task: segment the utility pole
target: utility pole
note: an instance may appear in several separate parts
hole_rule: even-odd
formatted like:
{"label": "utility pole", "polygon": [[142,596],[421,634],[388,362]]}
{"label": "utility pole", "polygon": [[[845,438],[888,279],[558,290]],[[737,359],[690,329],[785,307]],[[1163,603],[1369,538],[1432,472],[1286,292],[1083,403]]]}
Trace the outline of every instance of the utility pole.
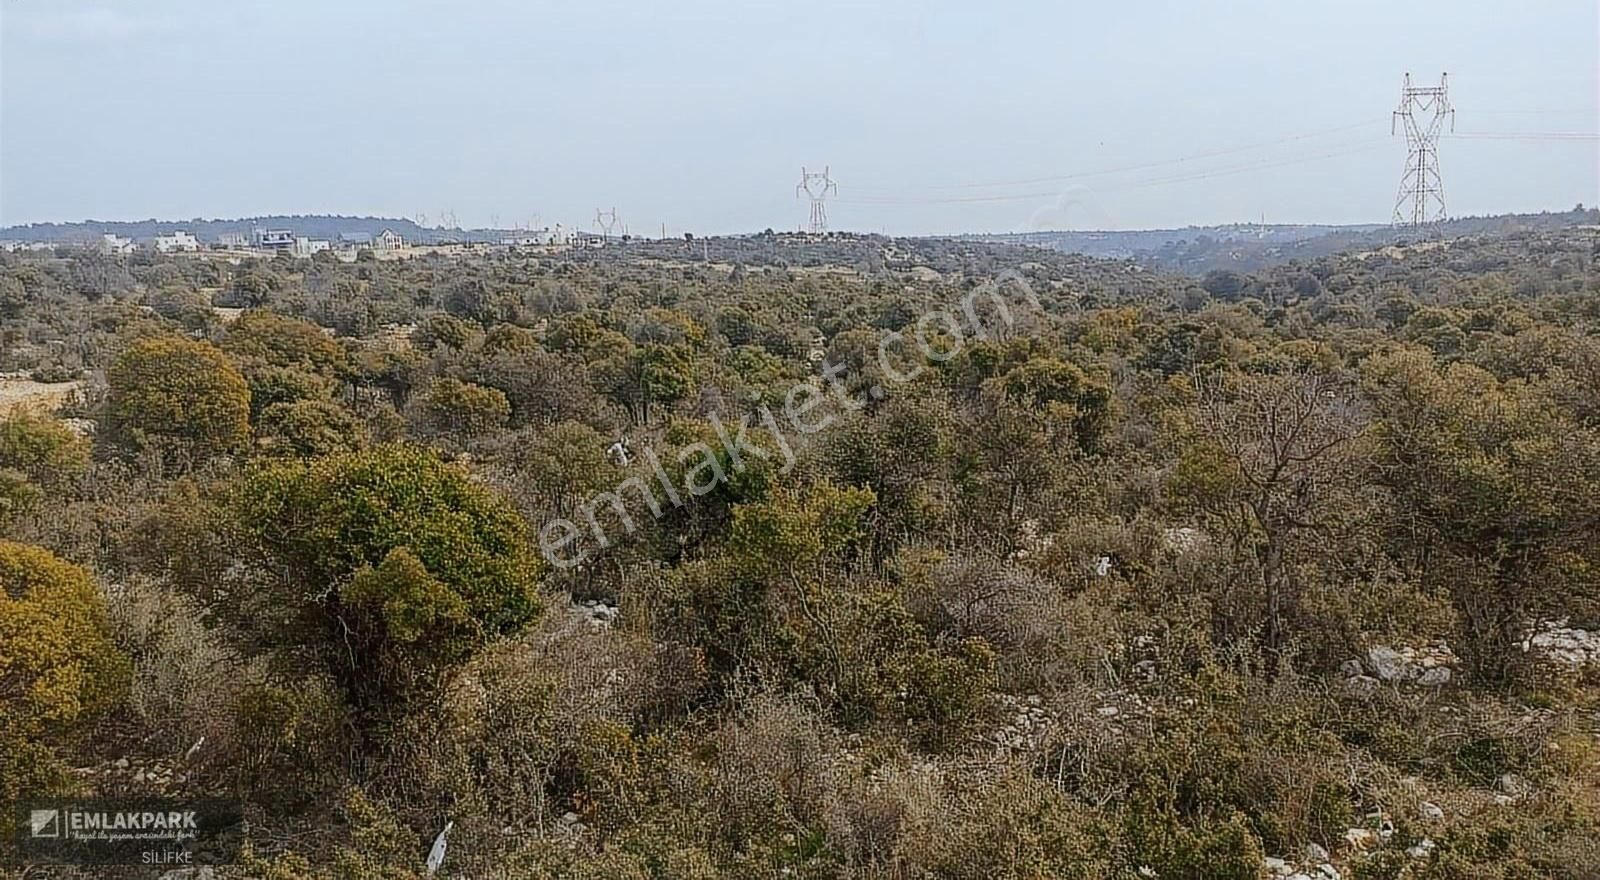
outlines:
{"label": "utility pole", "polygon": [[1418,226],[1446,218],[1444,193],[1438,158],[1438,140],[1447,116],[1452,132],[1454,128],[1454,111],[1447,93],[1447,74],[1442,74],[1437,87],[1413,87],[1411,75],[1406,72],[1399,105],[1392,115],[1391,134],[1403,126],[1408,148],[1408,156],[1400,184],[1392,222],[1396,225]]}
{"label": "utility pole", "polygon": [[825,200],[830,195],[836,194],[836,185],[829,176],[829,170],[827,165],[821,173],[809,172],[802,166],[802,178],[796,189],[796,197],[799,198],[802,192],[810,199],[811,206],[809,231],[813,234],[827,233],[828,229]]}

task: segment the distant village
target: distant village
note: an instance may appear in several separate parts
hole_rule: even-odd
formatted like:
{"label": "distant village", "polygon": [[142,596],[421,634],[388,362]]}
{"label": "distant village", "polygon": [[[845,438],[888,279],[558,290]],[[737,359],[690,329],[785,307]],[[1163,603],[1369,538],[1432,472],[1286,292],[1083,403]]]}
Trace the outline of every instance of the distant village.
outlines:
{"label": "distant village", "polygon": [[497,248],[533,248],[555,250],[577,247],[600,247],[617,239],[607,236],[556,227],[524,230],[496,238],[428,243],[408,242],[399,232],[386,228],[377,233],[343,233],[335,239],[310,237],[287,229],[256,228],[248,235],[226,232],[205,240],[188,231],[178,230],[138,239],[107,233],[95,239],[70,243],[43,241],[0,240],[0,252],[50,251],[60,247],[92,248],[106,255],[126,255],[142,251],[165,254],[213,253],[237,256],[257,255],[309,258],[325,253],[343,262],[355,262],[364,252],[379,260],[403,259],[420,254],[486,251]]}

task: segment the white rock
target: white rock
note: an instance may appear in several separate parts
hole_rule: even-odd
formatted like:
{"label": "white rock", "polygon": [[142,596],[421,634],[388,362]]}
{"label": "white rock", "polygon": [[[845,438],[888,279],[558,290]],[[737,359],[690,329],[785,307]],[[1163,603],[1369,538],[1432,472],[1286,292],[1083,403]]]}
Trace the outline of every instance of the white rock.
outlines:
{"label": "white rock", "polygon": [[1392,648],[1385,646],[1373,646],[1368,649],[1367,656],[1368,665],[1376,677],[1383,681],[1398,681],[1407,677],[1407,666],[1402,655]]}
{"label": "white rock", "polygon": [[1341,676],[1348,678],[1352,678],[1358,676],[1363,675],[1365,671],[1361,663],[1357,658],[1344,661],[1339,668]]}
{"label": "white rock", "polygon": [[1432,802],[1424,801],[1419,808],[1420,814],[1425,818],[1431,820],[1441,820],[1444,816],[1444,811],[1440,806]]}
{"label": "white rock", "polygon": [[1498,778],[1497,785],[1501,791],[1513,797],[1521,797],[1531,792],[1531,786],[1526,781],[1516,774],[1512,773],[1507,773]]}
{"label": "white rock", "polygon": [[1431,854],[1435,848],[1435,843],[1430,839],[1425,838],[1416,844],[1406,849],[1407,855],[1414,859],[1427,859]]}
{"label": "white rock", "polygon": [[1307,843],[1304,849],[1305,859],[1310,862],[1315,863],[1327,862],[1330,857],[1328,850],[1317,843]]}
{"label": "white rock", "polygon": [[1375,677],[1364,675],[1357,675],[1347,680],[1346,685],[1348,692],[1360,696],[1366,696],[1372,694],[1377,688],[1380,682]]}
{"label": "white rock", "polygon": [[1448,667],[1440,666],[1435,666],[1425,670],[1417,679],[1418,685],[1429,686],[1441,686],[1451,681],[1452,673]]}
{"label": "white rock", "polygon": [[1341,876],[1337,869],[1330,863],[1325,862],[1317,866],[1318,876],[1324,880],[1341,880]]}
{"label": "white rock", "polygon": [[1112,706],[1103,706],[1096,710],[1098,715],[1105,718],[1109,718],[1116,717],[1120,712],[1119,708]]}

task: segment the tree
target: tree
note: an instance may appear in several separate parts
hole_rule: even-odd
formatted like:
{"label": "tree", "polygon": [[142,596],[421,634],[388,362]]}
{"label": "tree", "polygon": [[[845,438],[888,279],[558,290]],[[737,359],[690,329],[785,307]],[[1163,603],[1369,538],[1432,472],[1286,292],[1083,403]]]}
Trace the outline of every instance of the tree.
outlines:
{"label": "tree", "polygon": [[1279,652],[1286,639],[1285,623],[1297,610],[1306,558],[1331,545],[1339,515],[1349,509],[1338,502],[1338,496],[1349,489],[1357,470],[1352,452],[1365,426],[1365,417],[1351,390],[1333,376],[1298,371],[1275,375],[1228,375],[1196,380],[1198,399],[1197,426],[1200,443],[1189,450],[1170,489],[1193,497],[1224,523],[1236,547],[1246,548],[1262,588],[1265,620],[1264,645],[1269,652]]}
{"label": "tree", "polygon": [[90,444],[55,417],[31,411],[19,411],[0,420],[0,469],[11,469],[21,473],[33,482],[47,488],[59,486],[82,475],[89,466]]}
{"label": "tree", "polygon": [[1218,269],[1206,273],[1202,281],[1202,287],[1213,296],[1224,301],[1233,301],[1239,299],[1250,286],[1250,279],[1234,271]]}
{"label": "tree", "polygon": [[1461,642],[1472,671],[1488,684],[1514,681],[1525,655],[1516,647],[1528,625],[1544,615],[1560,615],[1576,604],[1585,589],[1593,599],[1593,569],[1600,560],[1600,432],[1580,422],[1548,395],[1545,385],[1523,381],[1500,382],[1481,368],[1459,363],[1442,367],[1428,353],[1410,348],[1374,358],[1366,366],[1366,378],[1378,418],[1378,472],[1398,500],[1391,526],[1393,553],[1419,581],[1450,596],[1460,619]]}
{"label": "tree", "polygon": [[127,687],[129,664],[112,642],[102,596],[83,569],[63,561],[42,548],[0,540],[0,804],[8,814],[0,825],[8,825],[12,806],[18,796],[43,794],[62,783],[67,774],[57,758],[57,750],[84,728],[84,724],[113,707]]}
{"label": "tree", "polygon": [[334,375],[345,363],[344,353],[335,341],[313,323],[254,308],[243,313],[230,325],[222,343],[223,350],[242,360],[258,360],[273,366],[298,368],[328,376]]}
{"label": "tree", "polygon": [[259,446],[269,454],[297,456],[304,458],[319,457],[364,448],[368,439],[366,426],[345,407],[331,400],[311,399],[275,403],[263,410],[258,420],[257,432]]}
{"label": "tree", "polygon": [[498,458],[503,481],[513,486],[518,497],[526,499],[525,510],[537,510],[541,516],[570,516],[579,503],[617,478],[617,468],[607,460],[606,449],[611,441],[588,425],[575,421],[565,421],[536,432],[524,431],[507,437],[504,451]]}
{"label": "tree", "polygon": [[238,516],[247,533],[283,574],[281,601],[298,616],[279,639],[309,647],[327,662],[364,707],[379,706],[386,697],[402,698],[438,667],[460,659],[495,635],[513,631],[539,614],[536,584],[541,569],[522,520],[504,500],[472,480],[465,470],[445,463],[433,452],[415,447],[390,445],[318,460],[270,467],[248,476],[238,497]]}
{"label": "tree", "polygon": [[249,438],[250,390],[244,378],[222,351],[210,344],[175,336],[144,338],[129,345],[109,368],[107,413],[113,433],[127,445],[137,449],[155,447],[171,458],[191,462],[238,450]]}
{"label": "tree", "polygon": [[1006,400],[1026,411],[1042,414],[1047,421],[1070,425],[1072,438],[1081,449],[1093,449],[1109,421],[1111,393],[1108,386],[1092,380],[1075,365],[1051,358],[1035,358],[1009,371],[999,382]]}
{"label": "tree", "polygon": [[471,438],[487,435],[505,426],[511,414],[510,404],[505,394],[496,389],[446,378],[435,380],[415,395],[407,406],[408,417],[417,430],[425,435]]}

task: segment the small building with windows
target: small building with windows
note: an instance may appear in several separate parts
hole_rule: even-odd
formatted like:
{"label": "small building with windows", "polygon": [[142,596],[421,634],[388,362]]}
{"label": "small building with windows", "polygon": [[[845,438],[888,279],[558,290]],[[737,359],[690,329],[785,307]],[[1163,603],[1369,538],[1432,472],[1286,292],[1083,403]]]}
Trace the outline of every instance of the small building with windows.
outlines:
{"label": "small building with windows", "polygon": [[271,251],[290,252],[294,250],[296,237],[293,231],[287,230],[270,230],[258,228],[253,231],[252,238],[254,246],[258,249]]}
{"label": "small building with windows", "polygon": [[98,247],[100,253],[110,255],[118,255],[132,253],[135,249],[135,244],[131,239],[110,233],[104,233]]}
{"label": "small building with windows", "polygon": [[169,234],[158,234],[154,239],[154,247],[156,251],[162,253],[185,252],[196,252],[200,250],[200,244],[194,235],[185,231],[175,231]]}
{"label": "small building with windows", "polygon": [[400,249],[404,247],[404,238],[399,234],[386,228],[372,239],[372,246],[374,250],[383,251],[391,251]]}
{"label": "small building with windows", "polygon": [[310,258],[316,254],[330,249],[331,245],[329,241],[325,240],[296,237],[293,244],[292,252],[294,256]]}

